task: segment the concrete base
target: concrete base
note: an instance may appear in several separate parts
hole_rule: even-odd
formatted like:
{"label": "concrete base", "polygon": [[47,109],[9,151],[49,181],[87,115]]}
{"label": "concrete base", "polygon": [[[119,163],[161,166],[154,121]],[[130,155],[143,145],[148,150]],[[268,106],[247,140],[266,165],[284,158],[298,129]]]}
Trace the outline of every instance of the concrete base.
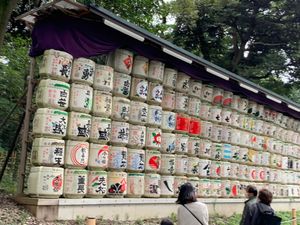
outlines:
{"label": "concrete base", "polygon": [[[74,220],[78,218],[94,217],[106,219],[125,220],[131,220],[153,218],[161,218],[169,216],[173,213],[176,213],[178,205],[175,204],[176,198],[159,198],[155,199],[135,198],[130,199],[126,198],[122,199],[109,199],[105,198],[101,199],[90,199],[86,198],[82,199],[44,199],[24,197],[17,197],[16,201],[21,204],[31,212],[35,216],[39,219],[48,221],[57,220]],[[205,199],[199,199],[199,201],[206,203],[208,207],[210,215],[217,214],[229,216],[235,213],[241,213],[244,205],[244,199],[225,199],[219,198],[217,199],[207,198]],[[300,209],[300,199],[275,199],[272,204],[272,207],[277,211],[289,211],[293,208]]]}

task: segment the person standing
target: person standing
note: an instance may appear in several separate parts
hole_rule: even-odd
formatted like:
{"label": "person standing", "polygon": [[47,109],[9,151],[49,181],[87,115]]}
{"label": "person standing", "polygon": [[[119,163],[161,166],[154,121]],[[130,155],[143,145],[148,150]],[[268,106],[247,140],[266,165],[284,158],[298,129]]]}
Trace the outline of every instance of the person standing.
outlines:
{"label": "person standing", "polygon": [[247,198],[247,200],[243,203],[245,204],[244,207],[242,215],[242,218],[240,222],[240,225],[245,225],[249,224],[250,218],[250,207],[254,204],[256,203],[257,199],[257,191],[256,187],[252,185],[248,185],[245,190],[245,195]]}
{"label": "person standing", "polygon": [[176,203],[181,205],[178,208],[178,214],[177,212],[178,221],[177,225],[208,225],[209,218],[207,206],[203,203],[197,201],[196,195],[195,192],[195,188],[189,183],[184,183],[180,188],[179,194]]}

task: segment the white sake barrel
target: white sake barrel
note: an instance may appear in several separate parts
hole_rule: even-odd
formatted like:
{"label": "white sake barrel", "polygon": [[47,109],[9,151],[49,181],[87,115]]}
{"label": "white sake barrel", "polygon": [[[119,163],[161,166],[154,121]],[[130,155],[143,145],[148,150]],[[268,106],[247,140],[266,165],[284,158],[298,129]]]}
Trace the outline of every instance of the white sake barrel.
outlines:
{"label": "white sake barrel", "polygon": [[122,97],[113,97],[112,111],[112,115],[111,116],[113,120],[120,121],[127,121],[129,120],[130,108],[130,100]]}
{"label": "white sake barrel", "polygon": [[170,154],[175,153],[175,147],[176,135],[171,133],[162,133],[161,142],[161,152],[165,153],[169,153]]}
{"label": "white sake barrel", "polygon": [[151,60],[149,64],[149,68],[148,79],[153,81],[157,81],[161,83],[163,82],[164,69],[165,65],[165,64],[159,61]]}
{"label": "white sake barrel", "polygon": [[208,179],[200,179],[199,184],[199,191],[200,197],[210,197],[211,195],[211,189],[210,180]]}
{"label": "white sake barrel", "polygon": [[108,165],[108,160],[109,148],[111,148],[107,145],[102,145],[98,144],[90,143],[89,155],[88,162],[88,168],[92,170],[103,170],[107,169]]}
{"label": "white sake barrel", "polygon": [[169,110],[171,111],[175,109],[175,91],[165,89],[163,93],[163,97],[161,105],[164,110]]}
{"label": "white sake barrel", "polygon": [[240,98],[240,100],[238,106],[238,111],[240,111],[242,113],[247,113],[248,105],[248,101],[249,103],[248,99],[244,98]]}
{"label": "white sake barrel", "polygon": [[222,144],[220,143],[212,143],[211,156],[212,159],[215,160],[221,160],[222,154]]}
{"label": "white sake barrel", "polygon": [[240,145],[241,143],[241,139],[240,141],[241,135],[241,131],[236,129],[233,129],[232,133],[232,137],[231,140],[232,144]]}
{"label": "white sake barrel", "polygon": [[160,171],[161,165],[161,153],[159,151],[153,150],[146,150],[145,170],[147,172],[156,173]]}
{"label": "white sake barrel", "polygon": [[231,118],[232,118],[231,115],[232,111],[230,109],[226,108],[222,108],[221,115],[221,121],[222,123],[227,125],[231,125],[231,121],[232,123]]}
{"label": "white sake barrel", "polygon": [[189,91],[189,84],[190,76],[182,72],[178,72],[177,76],[176,87],[176,91],[184,93],[188,93]]}
{"label": "white sake barrel", "polygon": [[161,176],[158,174],[145,174],[145,184],[144,197],[156,198],[160,197],[161,191],[160,184]]}
{"label": "white sake barrel", "polygon": [[261,167],[260,166],[257,170],[257,179],[260,181],[266,181],[266,172],[265,168]]}
{"label": "white sake barrel", "polygon": [[225,107],[231,107],[233,95],[233,93],[229,91],[224,91],[223,99],[222,102],[222,106]]}
{"label": "white sake barrel", "polygon": [[201,123],[201,128],[200,137],[201,137],[205,138],[210,139],[212,135],[212,128],[213,124],[211,122],[205,121],[202,120]]}
{"label": "white sake barrel", "polygon": [[61,80],[67,82],[70,80],[72,64],[73,56],[65,52],[51,49],[50,50],[46,50],[44,53],[42,62],[40,66],[39,73],[42,77],[48,77],[57,80]]}
{"label": "white sake barrel", "polygon": [[217,161],[211,161],[210,177],[215,178],[219,178],[221,174],[221,162]]}
{"label": "white sake barrel", "polygon": [[200,183],[200,179],[197,177],[188,177],[187,183],[188,182],[192,184],[192,185],[195,189],[195,191],[196,197],[200,197],[201,196],[200,193],[200,188],[199,190]]}
{"label": "white sake barrel", "polygon": [[223,100],[224,90],[220,88],[216,87],[213,87],[213,99],[212,101],[213,105],[221,105]]}
{"label": "white sake barrel", "polygon": [[190,156],[199,156],[200,154],[201,139],[196,137],[189,137],[188,142],[188,153],[186,153]]}
{"label": "white sake barrel", "polygon": [[66,141],[65,156],[65,167],[72,168],[84,168],[88,165],[89,151],[89,144],[88,142],[78,141],[74,141],[68,140]]}
{"label": "white sake barrel", "polygon": [[109,152],[108,159],[109,157],[108,164],[108,169],[111,171],[124,171],[127,167],[127,148],[125,147],[115,146],[111,146]]}
{"label": "white sake barrel", "polygon": [[180,187],[187,182],[187,177],[183,176],[175,176],[174,179],[174,197],[177,197],[179,193]]}
{"label": "white sake barrel", "polygon": [[128,144],[129,136],[129,124],[124,122],[112,121],[111,138],[110,142],[115,145],[120,146],[124,146]]}
{"label": "white sake barrel", "polygon": [[35,138],[32,145],[32,163],[33,165],[54,166],[60,166],[64,165],[65,140],[62,140],[46,138]]}
{"label": "white sake barrel", "polygon": [[284,169],[288,169],[288,157],[286,156],[282,156],[282,167],[280,168]]}
{"label": "white sake barrel", "polygon": [[127,171],[134,172],[143,172],[145,168],[145,150],[139,149],[128,149],[127,152],[128,157],[127,158]]}
{"label": "white sake barrel", "polygon": [[175,172],[175,168],[176,164],[175,159],[175,155],[171,154],[162,154],[161,157],[161,168],[160,173],[163,174],[174,174]]}
{"label": "white sake barrel", "polygon": [[221,197],[221,180],[212,180],[210,181],[211,191],[211,196],[214,197]]}
{"label": "white sake barrel", "polygon": [[108,65],[112,66],[115,70],[115,71],[127,74],[130,74],[132,70],[133,64],[133,54],[132,52],[125,49],[118,49],[113,52],[109,54],[108,63]]}
{"label": "white sake barrel", "polygon": [[100,90],[94,90],[93,97],[94,97],[93,99],[92,114],[96,116],[110,117],[112,112],[112,94],[108,92],[98,91]]}
{"label": "white sake barrel", "polygon": [[257,134],[262,134],[263,130],[263,126],[264,122],[261,120],[255,120],[254,128],[254,132],[259,133]]}
{"label": "white sake barrel", "polygon": [[150,104],[161,105],[163,97],[163,91],[164,93],[163,85],[159,83],[151,82],[149,84],[149,91],[147,99],[147,102]]}
{"label": "white sake barrel", "polygon": [[107,172],[105,171],[88,171],[88,175],[87,192],[87,197],[96,198],[102,198],[107,192]]}
{"label": "white sake barrel", "polygon": [[231,143],[232,141],[232,135],[233,129],[229,127],[225,126],[223,126],[222,132],[222,136],[221,141],[227,143]]}
{"label": "white sake barrel", "polygon": [[69,139],[76,140],[80,140],[85,141],[89,139],[90,135],[91,126],[91,122],[92,116],[88,114],[75,112],[70,112],[69,115],[69,119],[67,132],[67,136]]}
{"label": "white sake barrel", "polygon": [[85,58],[76,58],[78,59],[74,59],[73,64],[71,76],[71,82],[80,83],[86,84],[91,86],[93,84],[95,71],[95,62],[89,59]]}
{"label": "white sake barrel", "polygon": [[198,137],[200,135],[201,131],[201,122],[199,118],[191,117],[189,127],[189,135],[192,136],[196,136]]}
{"label": "white sake barrel", "polygon": [[233,145],[231,149],[232,161],[241,161],[240,147],[235,145]]}
{"label": "white sake barrel", "polygon": [[231,197],[231,184],[229,180],[222,180],[221,183],[221,197],[227,198]]}
{"label": "white sake barrel", "polygon": [[210,120],[216,123],[220,123],[222,120],[221,111],[222,113],[222,108],[218,106],[212,106],[210,109],[209,115],[210,115],[209,121]]}
{"label": "white sake barrel", "polygon": [[257,168],[253,166],[251,166],[249,167],[249,171],[250,175],[249,173],[249,179],[253,181],[259,180],[257,179],[258,177]]}
{"label": "white sake barrel", "polygon": [[231,126],[236,127],[240,127],[240,119],[241,115],[240,113],[236,111],[232,111],[231,114]]}
{"label": "white sake barrel", "polygon": [[147,127],[146,130],[146,142],[145,147],[148,149],[160,149],[161,147],[161,129],[157,128]]}
{"label": "white sake barrel", "polygon": [[170,68],[165,68],[164,70],[163,83],[164,87],[172,89],[175,89],[176,85],[177,77],[177,72],[178,74],[177,70]]}
{"label": "white sake barrel", "polygon": [[94,89],[100,90],[108,92],[112,92],[113,88],[114,69],[112,67],[105,65],[96,64],[95,68],[95,72],[93,86]]}
{"label": "white sake barrel", "polygon": [[201,102],[200,112],[199,115],[201,119],[205,120],[209,120],[210,118],[210,108],[212,107],[211,104],[205,102]]}
{"label": "white sake barrel", "polygon": [[232,160],[232,148],[231,144],[222,144],[222,149],[221,156],[222,160]]}
{"label": "white sake barrel", "polygon": [[175,149],[175,153],[178,154],[187,154],[188,152],[188,144],[189,136],[184,134],[176,134]]}
{"label": "white sake barrel", "polygon": [[149,105],[148,108],[148,116],[147,125],[153,127],[160,127],[162,122],[162,107],[160,106],[153,105]]}
{"label": "white sake barrel", "polygon": [[203,86],[202,84],[201,98],[200,96],[201,100],[203,100],[211,103],[213,99],[213,86],[205,84]]}
{"label": "white sake barrel", "polygon": [[258,104],[257,107],[257,116],[255,117],[262,119],[264,114],[264,105]]}
{"label": "white sake barrel", "polygon": [[170,176],[162,175],[161,178],[160,182],[161,192],[161,197],[170,197],[174,196],[174,176]]}
{"label": "white sake barrel", "polygon": [[211,140],[215,142],[220,142],[222,141],[222,137],[223,127],[222,125],[213,124],[212,129],[212,131]]}
{"label": "white sake barrel", "polygon": [[127,178],[127,192],[126,197],[130,197],[139,198],[143,196],[144,195],[144,191],[145,187],[144,188],[145,178],[145,174],[139,173],[128,173]]}
{"label": "white sake barrel", "polygon": [[184,155],[176,155],[175,158],[176,163],[175,166],[175,174],[178,175],[183,175],[187,174],[188,166],[188,157]]}
{"label": "white sake barrel", "polygon": [[137,56],[134,57],[133,67],[132,70],[132,74],[137,77],[146,78],[148,76],[149,64],[149,59],[145,57],[137,55]]}
{"label": "white sake barrel", "polygon": [[256,116],[257,110],[257,103],[253,101],[249,101],[248,104],[248,106],[247,113],[252,115],[255,116]]}
{"label": "white sake barrel", "polygon": [[200,116],[201,100],[197,98],[193,97],[190,97],[189,100],[188,108],[188,112],[187,113],[192,116],[198,117]]}
{"label": "white sake barrel", "polygon": [[[281,125],[284,129],[285,127],[286,129],[287,125],[288,116],[284,116],[283,114],[282,119]],[[266,111],[266,110],[267,109],[263,110]]]}
{"label": "white sake barrel", "polygon": [[69,96],[70,86],[69,84],[64,82],[47,79],[46,80],[42,80],[39,82],[36,94],[36,103],[39,108],[42,108],[46,107],[64,110],[68,108],[69,104]]}
{"label": "white sake barrel", "polygon": [[146,80],[145,79],[132,77],[131,84],[130,98],[133,100],[145,102],[147,99],[149,91],[148,92],[149,88],[148,81]]}
{"label": "white sake barrel", "polygon": [[248,148],[241,147],[240,150],[240,161],[244,163],[247,163],[248,161]]}
{"label": "white sake barrel", "polygon": [[201,138],[200,146],[200,150],[199,157],[204,158],[211,158],[212,156],[212,142],[210,140],[202,139]]}
{"label": "white sake barrel", "polygon": [[237,179],[240,177],[238,177],[239,173],[239,164],[237,163],[231,163],[231,167],[229,177],[229,179],[234,179],[232,180]]}
{"label": "white sake barrel", "polygon": [[131,101],[130,103],[130,107],[129,122],[133,124],[137,124],[142,125],[146,124],[146,123],[148,120],[148,105],[145,103],[140,102],[136,101]]}
{"label": "white sake barrel", "polygon": [[30,172],[28,178],[28,194],[31,196],[36,197],[53,198],[57,198],[62,195],[63,191],[64,172],[64,168],[49,167],[45,167],[41,166],[39,167],[31,167]]}
{"label": "white sake barrel", "polygon": [[200,80],[196,80],[192,79],[189,82],[189,90],[188,94],[191,96],[198,98],[202,97],[201,96],[202,86],[202,82]]}
{"label": "white sake barrel", "polygon": [[221,169],[220,176],[223,178],[229,179],[230,178],[231,168],[231,163],[227,162],[221,162]]}
{"label": "white sake barrel", "polygon": [[210,177],[211,164],[211,160],[205,159],[199,159],[199,176],[202,177]]}
{"label": "white sake barrel", "polygon": [[146,127],[144,126],[134,125],[130,124],[129,127],[129,140],[127,146],[135,148],[142,148],[145,146],[146,140]]}
{"label": "white sake barrel", "polygon": [[249,170],[250,172],[250,169],[248,165],[241,165],[240,163],[240,167],[238,173],[239,171],[238,177],[239,179],[244,180],[248,180],[250,179],[249,174],[250,176]]}
{"label": "white sake barrel", "polygon": [[188,133],[190,129],[190,118],[189,116],[185,114],[177,113],[176,116],[176,121],[175,132],[178,133]]}
{"label": "white sake barrel", "polygon": [[123,172],[108,172],[108,186],[107,197],[124,197],[125,194],[126,196],[127,190],[127,173]]}
{"label": "white sake barrel", "polygon": [[162,131],[169,132],[170,132],[174,131],[176,123],[176,113],[168,111],[163,111],[162,114],[162,120],[161,127]]}
{"label": "white sake barrel", "polygon": [[189,102],[189,98],[187,94],[179,92],[176,92],[175,95],[175,111],[178,112],[187,113],[188,109]]}
{"label": "white sake barrel", "polygon": [[34,116],[33,123],[33,134],[36,136],[45,136],[61,138],[66,136],[68,123],[68,114],[67,112],[55,109],[43,108],[39,108],[36,112]]}
{"label": "white sake barrel", "polygon": [[200,171],[199,160],[199,158],[195,157],[188,157],[188,164],[187,175],[190,176],[198,176]]}
{"label": "white sake barrel", "polygon": [[126,74],[122,73],[115,72],[114,74],[113,87],[113,92],[114,96],[127,97],[129,97],[131,84],[131,76]]}
{"label": "white sake barrel", "polygon": [[239,110],[239,106],[241,99],[242,98],[238,95],[233,95],[232,100],[231,108],[234,110],[240,111]]}
{"label": "white sake barrel", "polygon": [[65,169],[64,172],[64,181],[63,196],[66,198],[81,198],[85,196],[87,192],[88,172],[87,170],[79,169]]}
{"label": "white sake barrel", "polygon": [[230,182],[231,186],[231,197],[235,198],[239,196],[240,195],[239,190],[240,182],[238,181],[232,181]]}
{"label": "white sake barrel", "polygon": [[79,112],[88,113],[92,110],[93,96],[93,88],[87,85],[73,83],[71,85],[70,100],[69,107],[71,111],[75,111]]}
{"label": "white sake barrel", "polygon": [[107,118],[97,117],[92,117],[92,123],[90,135],[90,139],[89,140],[95,143],[106,143],[110,141],[111,129],[111,120]]}

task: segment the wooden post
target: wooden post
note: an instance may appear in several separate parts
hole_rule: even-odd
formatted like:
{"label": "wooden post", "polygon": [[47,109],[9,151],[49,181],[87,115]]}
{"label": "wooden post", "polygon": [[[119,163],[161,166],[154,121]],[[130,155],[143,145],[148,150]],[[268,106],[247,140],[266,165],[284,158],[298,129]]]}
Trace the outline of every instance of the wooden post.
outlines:
{"label": "wooden post", "polygon": [[292,216],[293,222],[292,220],[292,225],[297,225],[297,221],[296,210],[294,207],[292,210]]}
{"label": "wooden post", "polygon": [[86,225],[96,225],[96,218],[88,217],[86,219]]}
{"label": "wooden post", "polygon": [[33,82],[35,66],[35,58],[31,58],[30,68],[30,72],[28,77],[27,78],[27,82],[28,84],[26,101],[25,114],[22,133],[21,148],[20,158],[19,171],[18,177],[19,179],[17,193],[19,195],[23,194],[25,176],[26,164],[27,156],[28,138],[30,121],[31,113],[32,98],[33,90]]}

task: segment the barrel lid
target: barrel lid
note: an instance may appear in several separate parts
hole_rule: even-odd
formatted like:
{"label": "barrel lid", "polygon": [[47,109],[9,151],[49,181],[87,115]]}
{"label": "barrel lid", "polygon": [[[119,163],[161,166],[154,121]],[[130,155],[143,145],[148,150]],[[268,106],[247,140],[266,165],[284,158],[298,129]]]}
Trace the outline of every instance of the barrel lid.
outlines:
{"label": "barrel lid", "polygon": [[73,59],[73,56],[70,54],[66,52],[52,49],[49,49],[44,51],[44,55],[53,55],[65,57],[72,59]]}

